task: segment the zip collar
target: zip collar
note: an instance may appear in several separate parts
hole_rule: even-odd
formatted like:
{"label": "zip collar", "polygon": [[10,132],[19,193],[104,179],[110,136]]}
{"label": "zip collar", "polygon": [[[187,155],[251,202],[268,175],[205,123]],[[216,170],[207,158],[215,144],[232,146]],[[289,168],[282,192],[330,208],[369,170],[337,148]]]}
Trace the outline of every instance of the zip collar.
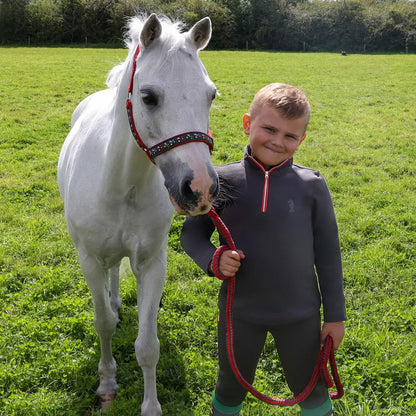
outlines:
{"label": "zip collar", "polygon": [[264,165],[255,159],[251,154],[251,149],[247,145],[245,154],[246,153],[245,157],[251,162],[257,166],[263,172],[264,176],[264,182],[261,207],[261,212],[263,213],[267,212],[268,202],[269,190],[269,186],[270,174],[275,171],[287,165],[291,165],[294,159],[287,159],[282,162],[278,165],[274,166],[267,171]]}

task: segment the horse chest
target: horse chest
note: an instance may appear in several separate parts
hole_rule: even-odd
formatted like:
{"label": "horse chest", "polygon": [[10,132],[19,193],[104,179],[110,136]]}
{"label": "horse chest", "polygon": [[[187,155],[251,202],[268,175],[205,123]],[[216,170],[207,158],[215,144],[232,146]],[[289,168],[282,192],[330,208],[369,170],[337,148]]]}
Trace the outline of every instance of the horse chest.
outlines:
{"label": "horse chest", "polygon": [[167,192],[163,189],[158,192],[153,192],[149,193],[143,190],[139,190],[133,185],[127,193],[124,198],[109,203],[107,207],[104,222],[109,231],[108,235],[116,236],[115,241],[110,238],[112,245],[124,247],[128,250],[140,250],[144,252],[154,250],[160,243],[168,233],[172,217],[173,211]]}

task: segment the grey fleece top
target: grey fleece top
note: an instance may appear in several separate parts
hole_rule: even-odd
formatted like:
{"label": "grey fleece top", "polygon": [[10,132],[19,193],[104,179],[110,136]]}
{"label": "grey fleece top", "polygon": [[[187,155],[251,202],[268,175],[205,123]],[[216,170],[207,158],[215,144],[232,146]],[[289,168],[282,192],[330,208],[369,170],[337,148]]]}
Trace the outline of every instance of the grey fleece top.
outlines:
{"label": "grey fleece top", "polygon": [[[310,317],[319,312],[322,303],[325,322],[342,321],[346,319],[341,258],[337,225],[330,193],[323,177],[318,171],[300,166],[288,160],[268,171],[250,155],[250,149],[247,145],[243,160],[225,165],[217,168],[223,196],[216,205],[217,211],[231,232],[237,248],[242,250],[246,256],[236,274],[233,317],[268,325],[291,323]],[[209,274],[209,266],[216,248],[210,241],[214,228],[209,216],[186,217],[181,236],[181,242],[184,249],[205,272]],[[222,284],[219,299],[219,308],[225,308],[226,294],[226,283]]]}

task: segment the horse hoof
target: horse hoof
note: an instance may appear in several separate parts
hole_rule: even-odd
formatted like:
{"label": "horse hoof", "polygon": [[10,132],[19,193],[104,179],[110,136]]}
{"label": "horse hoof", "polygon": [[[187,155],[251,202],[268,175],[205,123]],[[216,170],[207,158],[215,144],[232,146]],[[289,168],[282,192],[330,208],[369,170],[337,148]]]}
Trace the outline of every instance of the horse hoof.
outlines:
{"label": "horse hoof", "polygon": [[102,412],[107,412],[111,407],[116,398],[116,394],[106,394],[98,397],[99,401],[99,408],[100,408]]}

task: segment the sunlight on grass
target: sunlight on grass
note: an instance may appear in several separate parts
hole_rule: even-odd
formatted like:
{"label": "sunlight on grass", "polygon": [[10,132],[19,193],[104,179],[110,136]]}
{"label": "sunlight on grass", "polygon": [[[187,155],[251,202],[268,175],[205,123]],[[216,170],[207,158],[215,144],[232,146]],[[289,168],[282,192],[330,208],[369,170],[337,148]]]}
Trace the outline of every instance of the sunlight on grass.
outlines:
{"label": "sunlight on grass", "polygon": [[[257,52],[202,51],[201,57],[220,93],[211,109],[211,129],[215,138],[214,163],[219,164],[241,159],[247,139],[242,130],[241,119],[257,90],[267,83],[279,81],[293,84],[305,90],[311,100],[312,116],[307,138],[295,156],[295,162],[321,170],[332,192],[339,225],[343,256],[348,313],[347,336],[336,357],[346,394],[345,398],[335,404],[338,416],[412,416],[416,407],[416,352],[415,348],[416,285],[415,281],[416,199],[415,187],[416,131],[414,73],[415,55],[377,56],[325,54],[292,54]],[[99,344],[93,326],[92,301],[78,266],[75,250],[67,234],[56,182],[56,166],[60,148],[68,131],[72,112],[77,104],[90,93],[103,88],[107,72],[127,55],[123,50],[44,48],[0,48],[2,67],[0,75],[0,298],[1,305],[0,336],[0,416],[83,415],[100,414],[94,410],[94,393],[98,383]],[[168,276],[159,315],[161,357],[157,372],[159,397],[165,414],[171,416],[206,416],[217,373],[216,328],[218,281],[205,276],[182,251],[178,238],[183,220],[175,215],[170,236]],[[107,415],[138,415],[143,393],[142,376],[134,355],[134,341],[137,335],[137,320],[135,279],[126,265],[122,278],[122,321],[114,338],[114,354],[119,366],[118,379],[121,390],[117,401]],[[277,359],[270,344],[259,367],[256,385],[266,392],[289,397]],[[297,415],[299,410],[273,408],[248,397],[242,415]]]}

